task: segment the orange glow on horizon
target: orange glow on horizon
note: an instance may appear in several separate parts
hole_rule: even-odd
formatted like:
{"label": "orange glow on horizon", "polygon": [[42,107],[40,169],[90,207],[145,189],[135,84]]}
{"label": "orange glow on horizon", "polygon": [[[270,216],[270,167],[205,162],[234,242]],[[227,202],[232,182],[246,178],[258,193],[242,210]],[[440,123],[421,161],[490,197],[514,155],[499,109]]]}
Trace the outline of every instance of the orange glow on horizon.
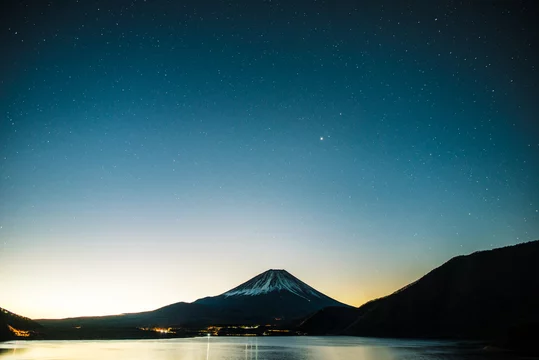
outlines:
{"label": "orange glow on horizon", "polygon": [[[210,270],[214,267],[202,262],[195,274],[191,263],[169,263],[163,267],[164,271],[155,273],[137,263],[136,267],[126,266],[110,273],[105,266],[97,272],[88,264],[80,264],[76,271],[66,272],[64,266],[52,265],[36,275],[25,268],[22,271],[23,279],[33,279],[24,283],[6,276],[7,284],[18,291],[6,292],[2,305],[14,313],[34,319],[57,319],[73,317],[114,315],[150,311],[179,302],[192,302],[203,297],[220,295],[270,268],[285,268],[293,275],[310,286],[342,303],[358,307],[371,300],[388,295],[402,287],[416,280],[432,268],[428,263],[398,272],[399,264],[390,264],[382,271],[372,271],[373,264],[363,261],[355,268],[344,266],[334,268],[330,271],[323,267],[317,268],[310,262],[297,264],[293,269],[272,259],[268,265],[246,266],[234,268],[227,267],[226,271],[216,273]],[[178,278],[169,274],[186,274]],[[39,302],[31,301],[37,297],[41,298]],[[41,282],[40,276],[49,279]],[[0,268],[0,278],[3,273]],[[373,262],[382,268],[379,263]]]}

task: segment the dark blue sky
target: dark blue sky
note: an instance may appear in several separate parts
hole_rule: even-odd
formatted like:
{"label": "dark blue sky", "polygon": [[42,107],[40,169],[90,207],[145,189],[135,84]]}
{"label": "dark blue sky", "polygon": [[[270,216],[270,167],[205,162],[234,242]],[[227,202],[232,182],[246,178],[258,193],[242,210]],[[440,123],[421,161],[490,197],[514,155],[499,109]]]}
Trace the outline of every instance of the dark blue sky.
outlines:
{"label": "dark blue sky", "polygon": [[[221,292],[269,268],[284,268],[332,297],[356,305],[396,290],[452,256],[539,238],[539,197],[538,54],[537,10],[531,1],[410,2],[296,1],[250,1],[10,1],[2,10],[0,92],[0,277],[7,280],[1,306],[35,317],[99,314],[141,310]],[[46,299],[37,305],[34,300],[38,293]]]}

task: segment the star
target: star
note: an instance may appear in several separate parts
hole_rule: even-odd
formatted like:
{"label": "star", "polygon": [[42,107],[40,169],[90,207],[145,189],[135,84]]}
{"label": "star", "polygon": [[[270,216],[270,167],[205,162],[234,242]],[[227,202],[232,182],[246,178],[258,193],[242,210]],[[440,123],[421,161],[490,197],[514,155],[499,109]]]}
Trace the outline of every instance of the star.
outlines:
{"label": "star", "polygon": [[320,141],[323,141],[324,139],[324,137],[320,137]]}

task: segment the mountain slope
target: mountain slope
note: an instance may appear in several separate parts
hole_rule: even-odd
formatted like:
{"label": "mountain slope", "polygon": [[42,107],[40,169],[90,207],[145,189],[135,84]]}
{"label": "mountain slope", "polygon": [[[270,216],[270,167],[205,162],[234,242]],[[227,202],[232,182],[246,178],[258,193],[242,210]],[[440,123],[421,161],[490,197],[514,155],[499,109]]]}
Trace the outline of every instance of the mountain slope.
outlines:
{"label": "mountain slope", "polygon": [[182,302],[179,302],[151,311],[136,313],[129,313],[117,315],[101,316],[79,317],[60,319],[43,319],[37,320],[39,323],[50,327],[65,326],[73,328],[81,326],[84,327],[106,327],[110,328],[129,327],[146,327],[159,326],[163,327],[184,325],[190,322],[205,321],[207,317],[212,315],[212,309],[205,306]]}
{"label": "mountain slope", "polygon": [[229,321],[248,323],[257,322],[262,323],[288,322],[298,318],[306,316],[328,306],[350,307],[327,296],[311,287],[284,270],[269,270],[218,296],[199,299],[193,304],[201,304],[226,311],[231,317]]}
{"label": "mountain slope", "polygon": [[26,338],[35,337],[37,331],[41,330],[42,326],[28,318],[15,314],[5,309],[0,308],[0,341],[9,340],[20,338]]}
{"label": "mountain slope", "polygon": [[[536,304],[539,297],[539,241],[527,243],[455,257],[426,275],[417,281],[386,297],[369,302],[350,314],[346,314],[339,309],[330,315],[321,312],[305,321],[301,327],[304,331],[314,333],[333,333],[366,336],[411,337],[480,338],[491,339],[503,334],[507,329],[515,325],[539,320],[539,308]],[[333,325],[337,320],[343,325],[336,330]],[[349,321],[343,321],[347,316]]]}

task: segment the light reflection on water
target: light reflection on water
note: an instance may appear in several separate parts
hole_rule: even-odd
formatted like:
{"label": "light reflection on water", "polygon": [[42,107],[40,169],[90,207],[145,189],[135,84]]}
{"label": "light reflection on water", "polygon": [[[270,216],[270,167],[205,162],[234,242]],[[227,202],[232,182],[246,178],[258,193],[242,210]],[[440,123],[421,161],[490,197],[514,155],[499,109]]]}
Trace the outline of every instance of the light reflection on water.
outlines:
{"label": "light reflection on water", "polygon": [[59,341],[23,341],[0,343],[0,360],[85,360],[90,359],[113,360],[140,360],[144,359],[167,360],[277,360],[354,360],[358,359],[369,360],[411,360],[488,359],[493,358],[476,351],[477,345],[464,346],[451,342],[381,339],[376,339],[349,337],[213,337],[207,338],[173,339],[163,340]]}

